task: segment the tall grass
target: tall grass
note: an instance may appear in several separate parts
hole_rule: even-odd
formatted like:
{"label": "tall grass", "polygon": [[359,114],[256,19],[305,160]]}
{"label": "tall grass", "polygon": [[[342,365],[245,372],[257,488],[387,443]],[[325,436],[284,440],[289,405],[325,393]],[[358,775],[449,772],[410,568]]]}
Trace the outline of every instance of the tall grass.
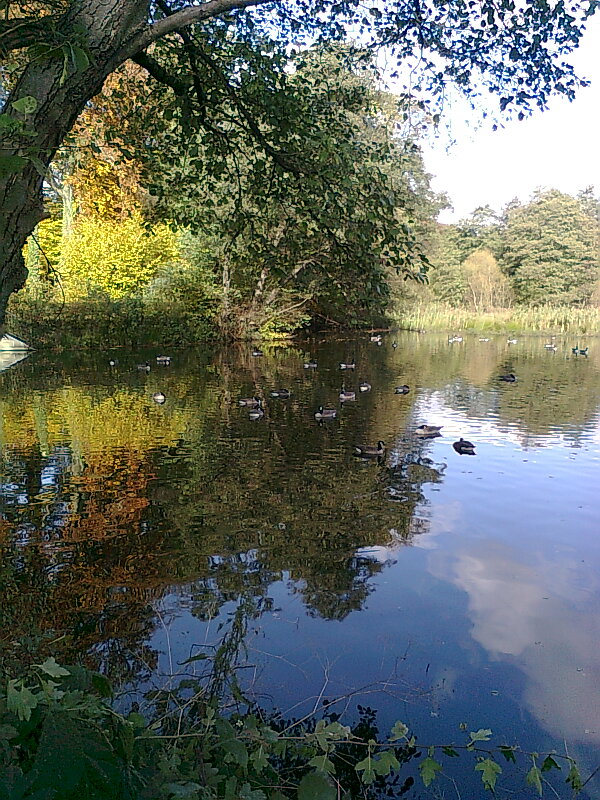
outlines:
{"label": "tall grass", "polygon": [[455,308],[442,304],[432,303],[428,304],[415,304],[396,310],[391,314],[393,319],[400,329],[432,331],[433,330],[493,332],[525,332],[568,333],[584,335],[594,335],[600,333],[600,308],[593,307],[577,308],[566,306],[518,307],[507,309],[497,309],[487,312],[477,312],[469,309]]}

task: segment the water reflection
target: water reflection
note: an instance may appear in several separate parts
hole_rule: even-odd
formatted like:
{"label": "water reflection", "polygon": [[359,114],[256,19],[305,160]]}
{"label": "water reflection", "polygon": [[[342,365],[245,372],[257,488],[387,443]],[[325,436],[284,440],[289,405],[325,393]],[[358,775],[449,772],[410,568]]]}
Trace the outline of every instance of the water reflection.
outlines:
{"label": "water reflection", "polygon": [[[0,376],[0,546],[2,557],[0,622],[11,635],[0,642],[6,648],[22,633],[49,637],[68,659],[80,657],[123,680],[147,680],[158,670],[164,643],[157,601],[169,599],[173,618],[181,620],[181,659],[206,635],[205,628],[242,597],[254,600],[266,644],[283,656],[303,646],[337,661],[343,686],[363,683],[389,658],[399,658],[418,639],[419,658],[405,659],[406,681],[422,684],[424,664],[445,683],[436,695],[440,713],[468,715],[474,703],[470,688],[488,670],[508,681],[506,667],[518,670],[522,686],[505,706],[482,703],[484,725],[506,725],[514,703],[532,713],[540,726],[554,737],[596,742],[600,692],[600,664],[594,653],[598,640],[600,552],[594,542],[599,518],[594,496],[599,459],[600,348],[586,359],[573,356],[565,340],[551,353],[534,337],[509,346],[503,336],[482,344],[474,337],[449,346],[445,336],[402,335],[397,349],[363,340],[329,340],[285,348],[265,347],[263,358],[253,358],[248,347],[174,354],[171,366],[141,373],[134,367],[157,353],[120,354],[116,368],[78,354],[59,363],[37,354]],[[313,412],[321,405],[336,405],[341,385],[339,363],[356,357],[357,369],[344,372],[345,389],[358,392],[356,402],[343,405],[336,420],[316,424]],[[387,442],[386,456],[367,460],[354,458],[354,444]],[[265,417],[253,423],[237,400],[255,396],[264,399]],[[463,459],[450,445],[461,436],[476,444],[477,458]],[[419,439],[413,432],[422,423],[445,426],[437,440]],[[278,665],[283,690],[274,700],[283,706],[294,691]],[[300,693],[317,692],[309,669]],[[519,377],[515,384],[502,384],[496,377],[510,371]],[[297,620],[291,636],[278,612]],[[290,398],[271,398],[272,389],[290,388]],[[411,393],[396,395],[393,387],[407,383]],[[303,363],[316,358],[319,368],[305,371]],[[156,391],[166,395],[164,405],[151,400]],[[274,667],[265,664],[265,682],[272,680]],[[359,383],[368,381],[373,390],[359,394]],[[322,623],[329,625],[326,635],[314,638]]]}

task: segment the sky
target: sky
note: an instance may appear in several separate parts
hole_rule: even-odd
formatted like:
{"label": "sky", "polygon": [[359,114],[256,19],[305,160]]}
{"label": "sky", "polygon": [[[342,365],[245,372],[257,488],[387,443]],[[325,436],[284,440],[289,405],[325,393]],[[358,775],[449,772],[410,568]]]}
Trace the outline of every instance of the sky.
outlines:
{"label": "sky", "polygon": [[[578,75],[591,80],[591,86],[581,89],[572,104],[562,98],[552,98],[547,112],[537,112],[527,120],[507,122],[502,130],[491,131],[491,122],[480,120],[479,130],[466,103],[457,102],[445,111],[456,143],[448,146],[449,138],[446,134],[423,144],[425,166],[433,177],[434,191],[445,191],[450,197],[454,210],[441,212],[440,221],[451,222],[468,216],[476,207],[488,204],[498,211],[514,197],[525,203],[537,187],[555,188],[571,195],[592,184],[600,194],[600,13],[588,23],[579,48],[570,59]],[[465,122],[467,115],[473,119],[470,125]]]}

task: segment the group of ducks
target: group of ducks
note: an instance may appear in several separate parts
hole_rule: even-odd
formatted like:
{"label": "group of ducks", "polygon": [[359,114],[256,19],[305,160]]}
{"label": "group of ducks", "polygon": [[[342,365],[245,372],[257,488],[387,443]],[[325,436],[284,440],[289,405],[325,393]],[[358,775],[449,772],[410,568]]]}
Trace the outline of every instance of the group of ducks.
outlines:
{"label": "group of ducks", "polygon": [[[386,444],[383,440],[379,440],[376,445],[354,445],[354,455],[363,458],[379,458],[385,455],[386,449]],[[260,420],[264,415],[263,400],[256,395],[252,397],[240,398],[238,402],[240,407],[249,408],[249,420]],[[443,426],[422,424],[415,430],[415,434],[421,438],[434,438],[442,435],[441,430]],[[321,405],[314,414],[314,418],[320,422],[337,419],[338,409]],[[453,443],[454,450],[460,454],[475,455],[475,445],[461,437],[458,441]],[[355,401],[357,395],[355,391],[347,390],[343,382],[338,397],[341,404]],[[270,397],[278,399],[288,399],[292,396],[290,389],[278,389],[270,392]],[[339,362],[339,371],[356,370],[356,361],[353,357],[351,361]],[[410,387],[406,384],[395,387],[394,394],[405,395],[410,392]],[[371,390],[371,384],[363,380],[358,386],[359,393],[365,393]],[[314,361],[303,362],[304,369],[317,369],[318,363]],[[381,336],[371,336],[370,342],[381,344]],[[253,357],[258,357],[262,355],[262,351],[255,349],[251,352]],[[398,346],[394,341],[393,346]]]}

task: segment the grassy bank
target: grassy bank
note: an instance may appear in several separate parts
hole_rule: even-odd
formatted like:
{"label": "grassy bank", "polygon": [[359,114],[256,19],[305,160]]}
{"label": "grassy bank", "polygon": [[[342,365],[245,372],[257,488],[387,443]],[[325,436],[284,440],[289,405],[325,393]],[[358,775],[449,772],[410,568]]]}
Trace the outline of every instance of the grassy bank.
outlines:
{"label": "grassy bank", "polygon": [[438,304],[416,304],[392,313],[392,319],[399,328],[407,330],[444,331],[509,332],[569,333],[583,335],[594,335],[600,333],[600,308],[593,307],[575,308],[567,306],[519,307],[480,312]]}
{"label": "grassy bank", "polygon": [[24,295],[12,297],[7,316],[7,330],[31,344],[37,349],[72,350],[76,349],[89,350],[133,346],[185,346],[216,337],[217,333],[214,323],[202,310],[197,311],[182,304],[132,299],[117,301],[101,298],[75,302],[60,303],[55,301],[36,300]]}

